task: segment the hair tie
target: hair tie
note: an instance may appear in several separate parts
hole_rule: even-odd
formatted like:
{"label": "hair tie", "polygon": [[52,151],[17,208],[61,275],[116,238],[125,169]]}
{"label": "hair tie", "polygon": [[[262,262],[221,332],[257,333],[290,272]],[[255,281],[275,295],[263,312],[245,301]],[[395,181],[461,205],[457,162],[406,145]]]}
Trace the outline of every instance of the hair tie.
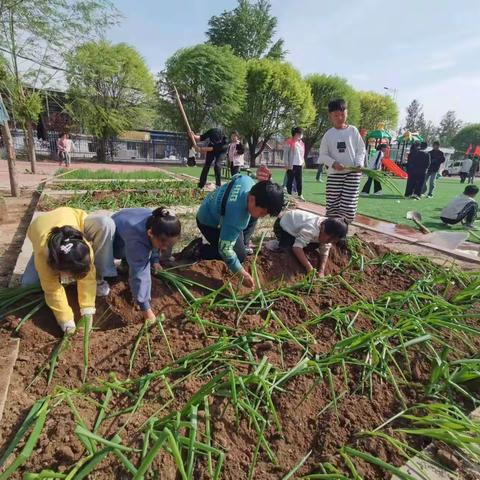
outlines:
{"label": "hair tie", "polygon": [[68,254],[71,250],[73,246],[73,243],[69,243],[60,246],[60,249],[63,253]]}

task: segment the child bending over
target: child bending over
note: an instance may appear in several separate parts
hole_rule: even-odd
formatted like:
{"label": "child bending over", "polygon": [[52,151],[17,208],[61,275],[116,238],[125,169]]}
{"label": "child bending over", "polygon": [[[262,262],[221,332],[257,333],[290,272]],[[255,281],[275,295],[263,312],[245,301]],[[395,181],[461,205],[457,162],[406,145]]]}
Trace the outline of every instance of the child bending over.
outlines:
{"label": "child bending over", "polygon": [[281,217],[277,219],[274,225],[274,232],[281,248],[291,247],[294,255],[305,269],[308,273],[314,268],[306,256],[304,251],[305,247],[314,245],[318,248],[320,255],[320,261],[318,267],[318,272],[320,276],[324,276],[326,266],[330,249],[332,243],[337,243],[344,240],[348,231],[348,224],[343,218],[337,217],[322,217],[309,212],[297,209],[285,212]]}

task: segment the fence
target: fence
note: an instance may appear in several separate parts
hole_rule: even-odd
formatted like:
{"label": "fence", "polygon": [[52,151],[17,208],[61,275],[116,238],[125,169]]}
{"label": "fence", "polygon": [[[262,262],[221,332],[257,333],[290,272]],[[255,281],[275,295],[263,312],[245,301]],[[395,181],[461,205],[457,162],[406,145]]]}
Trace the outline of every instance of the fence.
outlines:
{"label": "fence", "polygon": [[[150,140],[113,139],[103,144],[97,139],[89,135],[71,134],[73,144],[72,159],[79,161],[97,161],[98,153],[102,147],[105,151],[105,157],[107,161],[117,162],[160,163],[185,163],[188,156],[188,145],[186,136],[178,133],[168,132],[152,132],[146,135],[150,136]],[[273,167],[284,167],[282,143],[276,141],[272,146],[268,146],[256,159],[256,165],[263,164]],[[36,153],[39,158],[57,159],[57,141],[60,134],[49,132],[47,141],[35,138],[35,147]],[[27,156],[24,132],[20,130],[12,130],[12,136],[17,156],[21,158]],[[307,167],[314,167],[318,160],[318,151],[312,150],[307,161]],[[250,157],[247,145],[245,156],[245,164],[250,165]],[[204,155],[198,155],[197,163],[202,164],[204,159]]]}
{"label": "fence", "polygon": [[[161,162],[179,162],[186,158],[188,153],[188,146],[186,138],[180,134],[166,132],[162,134],[156,134],[152,139],[143,141],[122,139],[114,139],[103,143],[90,135],[70,134],[73,143],[72,160],[97,160],[99,149],[104,148],[107,161],[148,163]],[[49,133],[47,140],[35,139],[35,149],[38,157],[57,159],[57,142],[59,135],[55,133]],[[24,134],[23,130],[13,130],[12,135],[17,155],[21,157],[27,154]]]}

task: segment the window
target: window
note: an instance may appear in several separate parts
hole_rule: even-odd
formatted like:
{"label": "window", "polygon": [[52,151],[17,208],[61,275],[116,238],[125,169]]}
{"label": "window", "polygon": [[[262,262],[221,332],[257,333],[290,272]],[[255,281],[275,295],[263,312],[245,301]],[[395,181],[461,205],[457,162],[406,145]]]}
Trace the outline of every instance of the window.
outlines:
{"label": "window", "polygon": [[132,150],[130,151],[135,150],[135,151],[137,150],[137,146],[136,142],[127,142],[127,150]]}

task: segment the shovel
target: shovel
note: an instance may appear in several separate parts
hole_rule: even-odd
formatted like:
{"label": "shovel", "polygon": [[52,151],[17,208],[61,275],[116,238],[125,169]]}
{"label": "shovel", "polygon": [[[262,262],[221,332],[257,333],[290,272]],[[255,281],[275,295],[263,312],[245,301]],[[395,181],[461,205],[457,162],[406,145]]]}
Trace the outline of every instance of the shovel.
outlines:
{"label": "shovel", "polygon": [[419,228],[422,233],[427,234],[431,233],[431,231],[426,227],[422,224],[422,217],[420,213],[418,212],[412,211],[408,211],[406,215],[406,218],[413,221]]}
{"label": "shovel", "polygon": [[412,220],[425,235],[416,242],[424,244],[426,243],[449,250],[455,250],[460,245],[467,240],[469,236],[469,232],[453,232],[437,231],[432,233],[429,229],[422,224],[422,215],[418,212],[410,211],[406,213],[406,218]]}

